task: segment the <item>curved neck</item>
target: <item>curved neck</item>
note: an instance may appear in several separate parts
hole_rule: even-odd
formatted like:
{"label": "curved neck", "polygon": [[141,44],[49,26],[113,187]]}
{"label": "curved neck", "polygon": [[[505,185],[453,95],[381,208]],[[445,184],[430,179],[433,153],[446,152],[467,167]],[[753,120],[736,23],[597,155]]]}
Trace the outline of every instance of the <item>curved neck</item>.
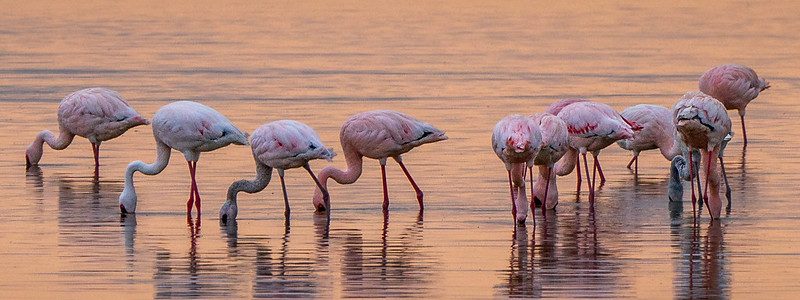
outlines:
{"label": "curved neck", "polygon": [[133,188],[133,174],[138,171],[146,175],[154,175],[158,174],[165,169],[169,161],[171,153],[171,148],[165,144],[157,141],[157,157],[155,162],[151,164],[147,164],[142,161],[135,161],[130,163],[126,169],[125,178],[125,189]]}
{"label": "curved neck", "polygon": [[677,137],[669,138],[667,142],[669,144],[664,146],[660,147],[660,150],[662,154],[666,159],[671,160],[677,156],[682,154],[684,150],[676,140]]}
{"label": "curved neck", "polygon": [[327,182],[328,178],[333,178],[338,184],[352,184],[359,178],[362,173],[363,161],[363,157],[357,151],[347,144],[343,142],[343,151],[347,165],[347,169],[344,171],[337,169],[332,166],[325,167],[319,174],[320,184],[327,189]]}
{"label": "curved neck", "polygon": [[39,133],[34,144],[38,144],[41,149],[43,142],[46,142],[52,149],[57,150],[62,150],[70,145],[75,135],[67,131],[62,129],[59,133],[59,137],[56,139],[51,131],[45,130]]}
{"label": "curved neck", "polygon": [[573,170],[575,166],[578,155],[577,150],[573,149],[574,148],[569,148],[562,158],[555,164],[554,170],[558,176],[564,176],[570,174]]}
{"label": "curved neck", "polygon": [[256,193],[262,191],[270,183],[272,172],[272,168],[256,160],[256,178],[253,180],[240,180],[233,183],[229,187],[227,193],[227,200],[233,203],[236,203],[238,192]]}

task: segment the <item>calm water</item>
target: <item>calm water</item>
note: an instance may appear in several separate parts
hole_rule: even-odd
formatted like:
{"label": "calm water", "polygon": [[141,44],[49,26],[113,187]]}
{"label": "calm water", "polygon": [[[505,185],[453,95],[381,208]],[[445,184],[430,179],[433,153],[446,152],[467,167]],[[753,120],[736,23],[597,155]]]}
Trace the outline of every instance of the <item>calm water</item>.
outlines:
{"label": "calm water", "polygon": [[[780,3],[734,2],[714,6],[596,3],[591,5],[513,2],[501,7],[452,1],[404,4],[339,2],[330,4],[161,2],[106,5],[89,1],[65,4],[30,1],[1,1],[0,6],[0,125],[0,263],[0,298],[107,298],[117,295],[134,298],[309,297],[582,297],[687,298],[691,297],[794,298],[800,291],[800,206],[796,189],[799,142],[787,134],[799,130],[797,99],[800,95],[800,4],[790,1]],[[183,211],[190,182],[185,162],[177,154],[165,172],[155,177],[137,175],[138,213],[121,219],[117,205],[125,165],[134,159],[154,160],[155,150],[149,127],[140,127],[115,140],[103,144],[101,177],[94,181],[89,141],[78,139],[65,151],[46,151],[40,168],[24,171],[23,151],[40,129],[57,129],[55,113],[58,101],[71,91],[90,86],[106,86],[119,91],[146,117],[173,99],[192,99],[215,107],[247,132],[268,121],[291,117],[313,126],[327,144],[340,152],[337,129],[346,117],[360,111],[381,108],[402,110],[446,130],[451,140],[414,149],[404,159],[426,194],[426,214],[418,216],[413,192],[397,166],[389,164],[390,216],[382,218],[379,163],[368,160],[362,179],[350,186],[332,185],[332,220],[314,214],[311,202],[313,183],[302,170],[287,171],[292,210],[291,222],[284,222],[279,184],[272,183],[263,193],[240,196],[239,222],[223,228],[216,216],[230,182],[255,174],[249,148],[235,145],[202,156],[198,173],[205,214],[188,221]],[[747,116],[751,142],[745,151],[738,136],[731,142],[725,157],[733,191],[733,204],[719,222],[710,222],[706,214],[694,221],[687,195],[683,205],[669,205],[666,194],[667,163],[657,152],[643,154],[637,179],[624,167],[631,156],[614,145],[602,154],[608,181],[600,190],[595,211],[574,192],[574,176],[559,178],[561,205],[543,221],[537,210],[537,224],[515,229],[511,217],[504,169],[490,149],[490,131],[496,121],[508,113],[535,113],[559,98],[581,96],[605,102],[620,110],[639,102],[670,106],[687,90],[696,89],[696,78],[711,66],[729,61],[751,65],[774,86],[750,105]],[[344,167],[342,155],[331,164]],[[316,171],[329,163],[313,162]]]}

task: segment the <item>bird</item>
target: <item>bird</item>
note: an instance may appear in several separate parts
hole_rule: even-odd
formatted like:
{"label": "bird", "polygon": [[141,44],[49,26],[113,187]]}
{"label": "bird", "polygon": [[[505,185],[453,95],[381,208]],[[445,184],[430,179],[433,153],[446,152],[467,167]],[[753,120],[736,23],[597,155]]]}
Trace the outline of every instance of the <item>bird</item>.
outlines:
{"label": "bird", "polygon": [[[531,117],[515,114],[504,117],[496,124],[492,136],[492,146],[495,153],[504,164],[507,171],[512,204],[512,217],[520,224],[524,224],[527,216],[527,201],[525,187],[525,174],[527,166],[533,166],[534,160],[542,146],[542,136],[539,130],[539,124]],[[531,204],[534,213],[535,204]]]}
{"label": "bird", "polygon": [[427,123],[422,122],[404,113],[390,110],[374,110],[359,113],[348,118],[341,127],[340,134],[340,141],[347,165],[347,169],[343,171],[331,166],[325,167],[319,174],[319,180],[322,186],[316,188],[313,198],[313,203],[317,211],[329,210],[330,201],[326,202],[323,198],[322,189],[327,189],[327,181],[330,177],[340,184],[353,184],[362,174],[363,157],[377,159],[381,166],[383,190],[383,209],[385,216],[388,212],[388,195],[385,169],[387,158],[391,157],[398,163],[414,189],[418,200],[420,211],[424,210],[423,199],[423,193],[414,180],[402,161],[401,155],[421,145],[449,139],[444,132]]}
{"label": "bird", "polygon": [[737,109],[740,116],[744,146],[747,146],[747,137],[744,119],[747,105],[758,96],[760,92],[770,88],[770,84],[762,78],[758,76],[754,70],[746,66],[735,64],[726,64],[712,67],[702,75],[699,80],[699,90],[721,102],[727,110]]}
{"label": "bird", "polygon": [[169,161],[172,148],[183,154],[188,164],[191,177],[190,195],[187,204],[187,216],[191,215],[192,205],[194,203],[199,217],[201,210],[201,200],[196,181],[197,162],[201,153],[215,150],[231,144],[244,145],[248,144],[248,135],[239,129],[227,118],[212,108],[193,101],[176,101],[161,107],[155,114],[152,121],[152,127],[156,145],[157,157],[155,163],[147,164],[142,161],[133,161],[126,167],[124,187],[119,199],[121,214],[135,213],[137,202],[137,197],[134,186],[133,177],[134,173],[138,171],[147,175],[157,175],[165,169]]}
{"label": "bird", "polygon": [[311,169],[309,161],[317,159],[324,159],[330,162],[335,155],[333,148],[327,148],[321,141],[319,136],[312,128],[305,124],[294,120],[280,120],[263,124],[252,133],[250,142],[256,165],[256,178],[252,180],[240,180],[232,183],[228,189],[227,200],[220,210],[220,219],[224,224],[229,220],[235,220],[238,212],[237,201],[238,192],[256,193],[263,190],[270,182],[272,170],[276,169],[281,180],[281,186],[283,193],[285,208],[285,217],[289,217],[290,211],[284,178],[284,170],[301,167],[309,173],[317,186],[321,189],[324,200],[328,198],[328,193],[326,189],[321,187],[318,179]]}
{"label": "bird", "polygon": [[[698,91],[686,92],[673,108],[673,116],[675,125],[680,137],[689,148],[690,153],[694,148],[701,151],[701,168],[705,168],[705,186],[703,194],[703,200],[712,219],[718,219],[721,211],[721,201],[719,195],[719,174],[717,173],[716,162],[724,140],[731,130],[731,121],[722,103],[711,96]],[[694,187],[692,187],[692,200],[694,208],[696,200],[694,193]],[[689,156],[689,165],[692,166],[692,156]],[[690,176],[694,174],[690,171]]]}
{"label": "bird", "polygon": [[[531,210],[534,210],[536,202],[540,202],[542,208],[542,215],[545,216],[545,209],[554,209],[558,202],[558,192],[555,178],[553,171],[554,166],[564,155],[569,147],[569,136],[566,123],[556,116],[548,113],[541,113],[533,116],[533,120],[538,125],[540,133],[542,137],[542,143],[539,151],[534,159],[533,164],[529,166],[532,187],[531,196],[532,200],[531,205]],[[533,165],[538,166],[538,177],[535,183],[533,182]]]}
{"label": "bird", "polygon": [[[689,176],[690,169],[686,157],[688,157],[687,149],[684,153],[677,155],[672,159],[670,167],[670,176],[668,184],[668,197],[670,201],[681,201],[683,194],[683,190],[682,181],[689,181],[694,177],[699,187],[700,183],[697,173],[700,167],[700,153],[697,149],[693,149],[692,154],[693,165],[691,170],[694,176]],[[729,142],[732,138],[734,132],[731,132],[726,135],[721,144],[718,156],[726,189],[725,193],[729,205],[731,204],[732,190],[728,181],[723,158],[724,154],[724,150]],[[698,194],[702,196],[702,190],[697,190]]]}
{"label": "bird", "polygon": [[[598,160],[599,151],[621,139],[630,139],[633,135],[633,131],[641,128],[625,120],[607,104],[584,100],[567,105],[560,110],[557,116],[566,123],[569,135],[570,150],[559,162],[559,166],[556,166],[557,174],[561,176],[568,174],[574,166],[578,152],[583,156],[587,182],[589,186],[589,195],[590,205],[594,204],[594,173],[589,181],[588,164],[586,157],[586,151],[592,152],[594,160],[593,170],[600,174],[602,183],[604,178]],[[580,191],[580,183],[577,190]]]}
{"label": "bird", "polygon": [[672,111],[665,107],[656,105],[644,104],[639,104],[625,109],[620,115],[626,120],[639,126],[641,130],[635,131],[632,138],[617,141],[617,144],[622,148],[633,152],[633,157],[627,165],[628,170],[635,163],[634,172],[638,176],[638,158],[641,151],[659,149],[662,154],[669,162],[676,156],[682,153],[683,149],[681,147],[682,143],[676,142],[677,134],[672,118]]}
{"label": "bird", "polygon": [[123,134],[129,129],[137,126],[150,124],[149,122],[130,106],[128,102],[118,93],[110,89],[99,87],[93,87],[76,91],[66,96],[59,104],[58,111],[59,133],[57,138],[51,131],[45,130],[38,133],[34,141],[26,148],[26,169],[39,164],[43,154],[43,144],[47,143],[53,150],[62,150],[68,147],[76,135],[86,138],[91,142],[95,165],[95,177],[99,176],[99,153],[101,142],[113,139]]}

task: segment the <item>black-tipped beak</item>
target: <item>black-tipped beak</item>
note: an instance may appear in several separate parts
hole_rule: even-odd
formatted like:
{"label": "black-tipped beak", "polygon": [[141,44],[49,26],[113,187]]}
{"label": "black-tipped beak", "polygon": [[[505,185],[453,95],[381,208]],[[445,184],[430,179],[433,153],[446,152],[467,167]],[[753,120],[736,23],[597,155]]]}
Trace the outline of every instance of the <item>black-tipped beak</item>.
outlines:
{"label": "black-tipped beak", "polygon": [[25,158],[26,162],[26,169],[29,169],[32,165],[29,158],[27,154],[26,154]]}
{"label": "black-tipped beak", "polygon": [[222,215],[220,220],[223,225],[226,225],[227,223],[227,218],[228,220],[227,214],[224,214]]}
{"label": "black-tipped beak", "polygon": [[129,214],[128,213],[123,204],[121,204],[119,205],[122,216],[123,215]]}

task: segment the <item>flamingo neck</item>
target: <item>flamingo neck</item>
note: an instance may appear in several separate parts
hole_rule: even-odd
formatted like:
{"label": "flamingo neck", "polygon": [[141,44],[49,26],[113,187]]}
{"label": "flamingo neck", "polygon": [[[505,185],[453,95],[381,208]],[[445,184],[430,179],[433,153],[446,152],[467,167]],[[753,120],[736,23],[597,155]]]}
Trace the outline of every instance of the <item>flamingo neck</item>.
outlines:
{"label": "flamingo neck", "polygon": [[575,166],[578,155],[577,150],[572,148],[568,148],[567,152],[565,154],[556,164],[554,168],[555,172],[559,176],[564,176],[570,174],[573,170]]}
{"label": "flamingo neck", "polygon": [[256,178],[253,180],[240,180],[232,183],[227,192],[227,200],[232,203],[236,203],[238,192],[255,193],[262,191],[270,183],[272,172],[272,168],[260,162],[256,161],[257,168],[256,169]]}
{"label": "flamingo neck", "polygon": [[668,196],[671,201],[682,201],[683,189],[682,178],[688,178],[688,171],[687,164],[683,156],[676,156],[671,160],[670,169],[670,175],[668,185]]}
{"label": "flamingo neck", "polygon": [[354,149],[348,145],[343,144],[343,151],[347,165],[347,169],[343,171],[331,166],[326,167],[320,172],[319,177],[320,182],[323,187],[327,188],[327,182],[328,178],[333,178],[338,184],[353,184],[361,176],[363,167],[363,156]]}
{"label": "flamingo neck", "polygon": [[126,169],[125,178],[125,185],[124,189],[133,191],[133,176],[136,171],[138,171],[146,175],[156,175],[163,171],[166,167],[169,161],[171,153],[171,148],[165,144],[157,141],[157,157],[155,162],[151,164],[148,164],[142,161],[135,161],[130,163]]}
{"label": "flamingo neck", "polygon": [[660,147],[660,151],[665,158],[669,160],[673,160],[677,155],[681,155],[685,150],[676,140],[677,137],[673,137],[665,140],[666,145]]}
{"label": "flamingo neck", "polygon": [[26,152],[27,158],[30,164],[37,164],[43,155],[43,144],[47,143],[49,147],[55,150],[62,150],[68,147],[74,139],[74,134],[62,129],[57,139],[52,132],[48,130],[44,130],[37,134],[36,138],[32,144],[30,144]]}

